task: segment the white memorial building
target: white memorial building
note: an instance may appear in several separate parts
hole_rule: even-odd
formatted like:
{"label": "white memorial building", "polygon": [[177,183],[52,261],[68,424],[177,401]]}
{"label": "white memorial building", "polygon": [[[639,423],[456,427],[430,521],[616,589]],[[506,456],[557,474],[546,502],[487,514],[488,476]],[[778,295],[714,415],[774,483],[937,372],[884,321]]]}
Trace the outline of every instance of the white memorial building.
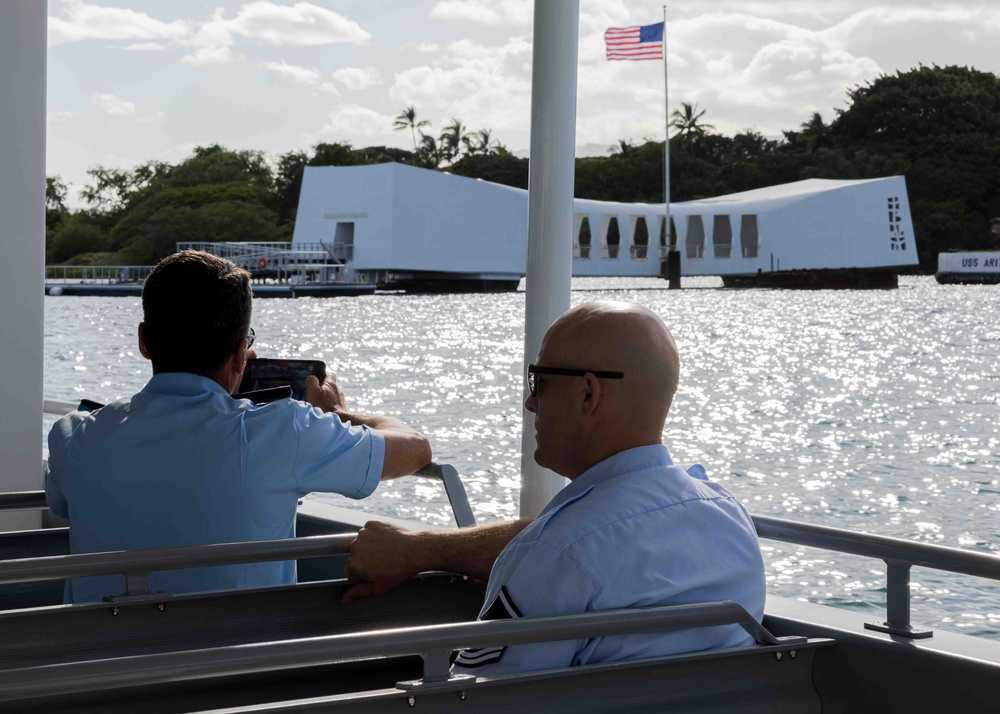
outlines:
{"label": "white memorial building", "polygon": [[[349,167],[306,167],[303,180],[293,238],[293,244],[332,244],[335,253],[355,272],[406,280],[497,281],[511,285],[525,275],[528,192],[520,189],[396,163]],[[716,275],[729,278],[795,271],[893,268],[917,264],[917,255],[904,178],[900,176],[850,181],[812,179],[708,199],[670,204],[683,276]],[[573,276],[660,276],[667,250],[663,204],[633,204],[574,199]]]}

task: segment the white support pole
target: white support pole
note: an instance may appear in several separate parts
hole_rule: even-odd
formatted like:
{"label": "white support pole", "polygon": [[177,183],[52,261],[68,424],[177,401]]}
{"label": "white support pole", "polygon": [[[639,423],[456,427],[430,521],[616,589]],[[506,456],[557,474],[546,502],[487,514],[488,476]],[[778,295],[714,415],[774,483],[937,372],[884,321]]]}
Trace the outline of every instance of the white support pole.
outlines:
{"label": "white support pole", "polygon": [[[525,365],[534,360],[546,329],[555,319],[569,308],[572,265],[572,241],[575,152],[576,97],[579,24],[579,0],[535,0],[532,69],[531,144],[530,150],[525,315]],[[533,517],[566,483],[565,479],[537,465],[533,458],[535,443],[532,413],[522,410],[522,438],[520,516]]]}
{"label": "white support pole", "polygon": [[0,165],[0,341],[0,491],[38,490],[42,457],[42,381],[45,212],[46,66],[47,3],[34,0],[4,0],[0,5]]}
{"label": "white support pole", "polygon": [[670,167],[669,142],[670,114],[669,110],[667,46],[666,40],[667,34],[667,12],[666,5],[663,5],[663,47],[664,75],[665,127],[664,168],[665,227],[666,240],[668,253],[671,249],[670,212]]}

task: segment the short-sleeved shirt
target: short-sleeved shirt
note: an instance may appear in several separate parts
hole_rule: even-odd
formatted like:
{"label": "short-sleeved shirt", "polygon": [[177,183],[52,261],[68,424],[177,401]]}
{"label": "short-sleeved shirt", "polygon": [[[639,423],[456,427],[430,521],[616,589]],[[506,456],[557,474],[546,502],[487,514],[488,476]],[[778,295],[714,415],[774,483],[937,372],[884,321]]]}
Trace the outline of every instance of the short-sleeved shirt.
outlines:
{"label": "short-sleeved shirt", "polygon": [[[294,537],[297,499],[313,491],[334,492],[358,499],[372,494],[380,480],[385,450],[384,437],[367,427],[346,425],[340,419],[299,401],[286,399],[259,406],[247,400],[235,400],[216,381],[189,373],[159,373],[138,393],[92,412],[77,411],[57,421],[49,435],[49,457],[45,485],[48,504],[55,513],[70,520],[71,553],[81,553],[186,546]],[[150,590],[176,593],[275,585],[295,581],[295,561],[285,561],[154,572],[150,579]],[[66,602],[95,601],[125,592],[124,577],[117,575],[67,580]]]}
{"label": "short-sleeved shirt", "polygon": [[[672,605],[733,599],[760,621],[763,615],[765,580],[763,561],[754,525],[744,507],[722,486],[709,480],[700,464],[684,469],[673,465],[666,446],[654,445],[625,450],[592,467],[557,494],[533,522],[504,549],[493,567],[480,619],[535,617],[634,607]],[[666,632],[602,637],[461,652],[455,663],[455,671],[489,675],[623,660],[753,644],[753,639],[737,625]]]}

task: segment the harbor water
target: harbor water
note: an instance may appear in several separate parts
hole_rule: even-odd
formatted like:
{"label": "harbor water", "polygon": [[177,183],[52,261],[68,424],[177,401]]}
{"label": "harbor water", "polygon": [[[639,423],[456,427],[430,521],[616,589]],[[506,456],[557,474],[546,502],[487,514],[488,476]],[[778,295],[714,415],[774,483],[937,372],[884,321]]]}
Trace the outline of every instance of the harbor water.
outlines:
{"label": "harbor water", "polygon": [[[717,278],[685,279],[685,290],[671,291],[658,279],[575,279],[572,300],[617,299],[636,301],[657,311],[673,330],[682,358],[681,384],[663,436],[677,463],[700,462],[755,513],[1000,555],[1000,294],[997,286],[940,286],[930,277],[902,277],[899,290],[867,291],[724,290]],[[421,295],[389,294],[321,299],[256,299],[253,320],[259,356],[321,358],[338,376],[351,410],[397,415],[430,436],[436,460],[457,466],[479,521],[517,517],[523,387],[523,292],[501,294]],[[151,374],[135,343],[141,308],[138,298],[45,297],[45,397],[107,401],[139,390]],[[856,610],[865,621],[885,617],[885,565],[880,562],[764,540],[769,593]],[[911,617],[916,624],[1000,639],[999,583],[913,568]],[[370,500],[346,503],[371,512],[444,525],[451,521],[447,501],[439,484],[414,478],[384,483]],[[316,494],[310,497],[345,503],[340,497]],[[45,417],[44,434],[55,418]]]}

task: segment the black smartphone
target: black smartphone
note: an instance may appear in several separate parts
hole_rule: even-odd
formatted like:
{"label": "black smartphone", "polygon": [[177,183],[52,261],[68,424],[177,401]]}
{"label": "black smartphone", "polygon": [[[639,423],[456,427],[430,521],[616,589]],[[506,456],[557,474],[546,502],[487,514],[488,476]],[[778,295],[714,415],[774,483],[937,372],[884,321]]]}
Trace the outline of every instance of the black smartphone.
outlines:
{"label": "black smartphone", "polygon": [[239,394],[288,386],[291,390],[291,398],[305,401],[305,380],[310,375],[315,375],[321,383],[325,378],[325,363],[318,360],[276,359],[257,358],[248,361],[238,390]]}

